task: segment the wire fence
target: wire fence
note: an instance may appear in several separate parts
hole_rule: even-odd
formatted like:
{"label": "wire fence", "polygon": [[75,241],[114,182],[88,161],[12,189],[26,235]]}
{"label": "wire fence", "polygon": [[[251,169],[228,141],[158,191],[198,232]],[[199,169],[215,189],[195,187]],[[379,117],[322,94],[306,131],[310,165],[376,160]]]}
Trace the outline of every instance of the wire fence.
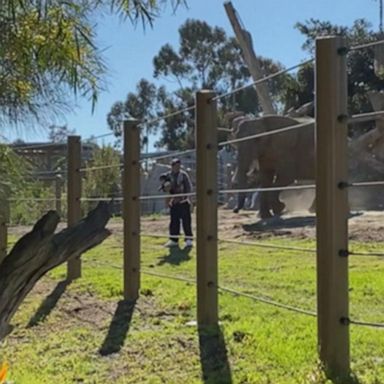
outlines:
{"label": "wire fence", "polygon": [[376,40],[378,41],[368,42],[363,44],[352,46],[348,49],[351,51],[361,50],[362,49],[369,48],[380,45],[384,44],[384,40]]}
{"label": "wire fence", "polygon": [[[140,220],[137,207],[139,207],[138,201],[162,199],[182,198],[195,197],[197,193],[191,192],[192,193],[169,194],[162,193],[158,194],[146,195],[130,196],[131,211],[135,217],[129,224],[136,225],[137,233],[130,228],[129,236],[126,230],[124,233],[131,243],[135,244],[130,250],[126,246],[127,240],[124,244],[124,254],[127,255],[127,249],[131,261],[138,262],[138,268],[126,268],[124,272],[125,279],[124,284],[125,289],[128,280],[130,285],[131,279],[127,279],[128,274],[138,276],[137,272],[162,279],[167,279],[180,281],[189,284],[196,284],[199,279],[199,287],[210,288],[206,290],[207,296],[211,301],[213,294],[217,295],[217,290],[237,297],[243,297],[247,299],[294,313],[307,316],[314,318],[317,316],[316,312],[311,310],[284,303],[270,298],[248,292],[228,287],[216,283],[215,273],[211,273],[208,267],[213,266],[212,271],[217,265],[217,249],[211,252],[214,257],[211,258],[207,250],[213,250],[213,248],[209,248],[212,242],[208,245],[204,244],[206,253],[199,253],[199,261],[204,263],[205,270],[199,266],[196,280],[182,276],[173,276],[161,273],[154,270],[149,270],[144,268],[140,270],[140,245],[135,249],[136,241],[141,242],[138,235],[139,231],[136,219]],[[331,333],[340,332],[339,325],[335,326],[333,318],[327,315],[334,313],[342,312],[343,306],[341,303],[348,303],[348,283],[339,285],[334,283],[339,279],[344,283],[347,267],[339,269],[339,265],[335,266],[341,259],[332,253],[322,252],[319,246],[320,250],[318,254],[318,266],[320,258],[324,264],[328,273],[323,273],[324,279],[318,279],[325,288],[337,286],[347,289],[335,290],[327,297],[322,297],[318,296],[319,314],[321,313],[320,320],[325,319],[322,325],[328,327],[329,329],[334,328]],[[273,244],[255,241],[219,238],[218,235],[216,223],[209,228],[214,229],[213,235],[208,236],[218,242],[239,245],[290,251],[295,252],[295,254],[306,253],[315,254],[317,250],[305,247]],[[265,132],[260,132],[244,137],[240,137],[234,138],[217,143],[218,147],[239,143],[263,137],[291,132],[298,129],[314,127],[313,119],[305,122]],[[313,183],[307,185],[299,185],[283,186],[273,185],[265,188],[261,185],[257,188],[252,188],[222,189],[216,190],[216,185],[211,191],[217,192],[218,195],[277,191],[313,189],[316,187]],[[289,68],[274,73],[261,79],[232,90],[229,92],[213,97],[210,101],[217,101],[241,91],[247,88],[269,81],[290,71],[313,62],[313,58],[304,62]],[[341,116],[340,122],[357,123],[377,119],[384,116],[384,110],[371,113],[348,116]],[[86,196],[80,197],[81,192],[81,188],[78,188],[80,191],[78,195],[72,194],[73,199],[76,203],[72,203],[72,208],[79,205],[79,200],[83,202],[90,201],[122,201],[125,199],[121,196],[108,197]],[[78,164],[72,168],[76,170],[70,173],[80,179],[79,169],[82,172],[89,172],[95,170],[106,170],[114,168],[124,168],[123,164],[107,164],[99,166],[81,167],[79,162],[75,161]],[[164,116],[159,116],[154,119],[137,123],[140,126],[151,124],[155,124],[163,120],[185,113],[194,111],[197,106],[191,106],[171,113]],[[384,185],[384,181],[346,181],[339,184],[340,190],[343,187],[356,187],[360,188],[365,187],[380,186]],[[341,318],[340,322],[345,325],[352,325],[376,328],[384,328],[384,324],[377,322],[362,321],[357,319]],[[173,153],[156,155],[150,158],[142,158],[139,162],[148,161],[155,161],[165,159],[171,157],[178,157],[195,151],[195,148]],[[376,252],[359,252],[354,250],[345,253],[355,256],[361,256],[384,257],[384,253]],[[337,237],[334,231],[329,234],[323,231],[323,237],[319,236],[318,241],[326,240],[324,243],[330,242],[336,244]],[[35,198],[31,199],[22,197],[18,199],[10,199],[10,201],[57,201],[57,197],[53,198]],[[106,268],[114,268],[122,271],[124,267],[110,263],[102,263],[92,260],[89,264],[98,265],[102,265]],[[349,48],[351,50],[361,49],[384,43],[384,39],[382,42],[373,42]],[[141,233],[142,238],[150,237],[157,238],[168,238],[169,235],[161,234]],[[327,217],[332,224],[328,227],[332,229],[337,228],[337,221],[333,220],[336,213],[332,212]],[[197,304],[210,310],[208,302],[204,296],[203,300],[199,298]],[[331,186],[336,187],[333,182],[324,178],[323,185],[332,191]],[[51,143],[43,145],[31,146],[29,149],[37,151],[51,145]],[[339,116],[333,114],[332,108],[323,108],[332,113],[331,119],[327,122],[336,121]],[[330,166],[327,168],[330,176],[334,170],[335,174],[344,172]],[[207,211],[217,203],[213,202],[207,199],[205,205]],[[319,343],[322,347],[322,342],[326,345],[331,340],[331,345],[336,338],[328,336],[326,340]],[[324,211],[328,212],[332,211],[332,201],[329,199],[330,203]],[[95,139],[113,135],[113,133],[109,133],[93,137]],[[177,238],[183,237],[192,240],[196,240],[194,236],[187,237],[179,235]],[[335,154],[337,150],[330,153],[333,159],[337,158]],[[73,182],[71,191],[77,193]],[[325,88],[331,89],[333,85],[328,83]],[[343,273],[335,274],[329,273],[336,270]],[[339,74],[339,71],[328,71],[328,73],[335,73]],[[339,238],[348,241],[343,234]],[[132,181],[134,178],[130,178],[131,185],[136,186]],[[335,88],[334,92],[344,93]],[[342,227],[345,229],[344,225],[348,221],[345,219]],[[336,145],[328,147],[339,149]],[[346,234],[346,231],[341,230],[338,232]],[[345,340],[340,344],[345,344],[349,342]],[[320,215],[317,218],[320,222],[322,218]],[[144,246],[151,246],[148,241]],[[321,65],[322,59],[316,64]],[[335,68],[341,63],[335,63]],[[28,151],[28,145],[23,149]],[[207,150],[208,148],[207,142],[203,142],[205,143]],[[132,258],[130,253],[135,253]],[[206,223],[210,221],[208,216]],[[136,165],[137,163],[132,162],[132,165]],[[290,302],[291,298],[285,299]],[[203,145],[198,148],[205,148]],[[77,213],[80,213],[80,206]],[[206,256],[205,260],[201,255]],[[217,309],[213,308],[212,313]],[[324,79],[329,79],[325,75]],[[328,98],[328,100],[333,100],[333,98]],[[324,150],[324,155],[328,154]],[[78,186],[82,185],[79,181]],[[74,158],[79,156],[75,154]],[[216,176],[214,171],[212,175]],[[331,351],[336,348],[330,348]],[[211,164],[215,164],[212,160]],[[131,202],[135,200],[135,204]],[[217,248],[217,244],[213,246]],[[124,298],[126,294],[124,290]],[[323,196],[318,197],[323,199]],[[336,258],[332,259],[333,255]],[[238,283],[233,284],[238,286]]]}
{"label": "wire fence", "polygon": [[309,184],[305,185],[301,185],[279,186],[274,187],[256,188],[251,188],[237,189],[219,190],[218,193],[221,194],[247,193],[264,192],[283,191],[298,190],[302,190],[315,189],[316,185],[312,184]]}
{"label": "wire fence", "polygon": [[[291,305],[286,304],[260,296],[244,292],[224,286],[219,285],[218,288],[222,292],[230,294],[237,297],[242,297],[271,306],[286,310],[294,313],[316,318],[317,316],[316,311],[305,309]],[[172,280],[195,285],[197,284],[196,280],[182,276],[178,276],[161,273],[142,268],[139,272],[145,275],[156,277],[163,279]],[[361,321],[362,320],[346,319],[340,319],[347,323],[359,326],[374,328],[384,328],[384,323]],[[111,268],[123,271],[123,266],[116,265],[111,263],[102,262],[94,260],[89,260],[86,264],[92,265],[96,265],[104,267]]]}
{"label": "wire fence", "polygon": [[234,139],[227,140],[219,143],[219,147],[224,146],[229,144],[233,144],[241,142],[255,139],[259,138],[273,135],[291,131],[298,129],[312,127],[313,129],[314,125],[314,123],[312,120],[311,122],[307,122],[282,128],[277,129],[265,132],[261,132],[256,134]]}
{"label": "wire fence", "polygon": [[312,63],[314,60],[314,58],[311,58],[307,60],[295,65],[285,69],[276,72],[257,80],[240,87],[236,88],[229,92],[219,95],[216,96],[212,98],[213,101],[222,99],[223,98],[230,96],[241,91],[259,84],[261,84],[268,81],[287,73],[306,65]]}
{"label": "wire fence", "polygon": [[8,201],[11,202],[20,202],[25,201],[34,202],[32,201],[39,202],[49,202],[56,201],[59,199],[54,197],[50,198],[36,198],[30,197],[32,198],[26,197],[21,197],[19,198],[8,198]]}
{"label": "wire fence", "polygon": [[375,120],[384,116],[384,111],[376,111],[374,112],[364,113],[352,115],[349,119],[348,117],[348,123],[359,123],[366,122],[370,121]]}
{"label": "wire fence", "polygon": [[353,187],[367,187],[380,186],[384,186],[384,181],[363,181],[361,182],[354,182],[348,183],[348,186]]}
{"label": "wire fence", "polygon": [[316,253],[316,249],[307,248],[303,247],[291,246],[285,246],[273,244],[265,244],[265,243],[246,240],[224,239],[220,238],[222,239],[219,239],[220,242],[234,244],[238,245],[251,246],[263,248],[282,250],[285,250],[299,252]]}
{"label": "wire fence", "polygon": [[[226,287],[222,286],[218,286],[218,289],[223,292],[233,294],[231,295],[247,298],[269,305],[283,309],[297,313],[307,315],[313,317],[317,317],[316,312],[311,311],[288,305],[282,303],[258,296],[242,292]],[[142,274],[161,278],[170,280],[179,281],[190,284],[196,285],[197,283],[195,279],[187,278],[188,277],[170,275],[156,272],[145,269],[140,269]],[[93,260],[87,264],[100,265],[98,266],[108,267],[120,270],[123,270],[123,267],[116,265]]]}
{"label": "wire fence", "polygon": [[364,252],[348,251],[349,255],[357,256],[368,257],[384,257],[384,253],[380,252]]}
{"label": "wire fence", "polygon": [[80,172],[87,172],[99,170],[104,170],[108,169],[117,168],[123,169],[124,168],[124,164],[122,163],[117,163],[119,164],[114,164],[101,166],[97,166],[85,167],[79,169]]}

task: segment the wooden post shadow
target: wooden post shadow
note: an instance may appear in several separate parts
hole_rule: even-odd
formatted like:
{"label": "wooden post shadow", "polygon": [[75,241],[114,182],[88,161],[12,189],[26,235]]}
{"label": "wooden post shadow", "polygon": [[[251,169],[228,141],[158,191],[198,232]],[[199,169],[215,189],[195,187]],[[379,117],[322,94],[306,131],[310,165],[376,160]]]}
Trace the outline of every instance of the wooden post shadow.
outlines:
{"label": "wooden post shadow", "polygon": [[28,328],[35,326],[44,321],[49,315],[55,307],[61,297],[65,291],[67,286],[69,285],[69,281],[65,280],[58,283],[51,293],[46,297],[34,315],[33,315],[28,324],[27,327]]}
{"label": "wooden post shadow", "polygon": [[128,333],[130,326],[136,302],[136,301],[121,300],[119,301],[115,312],[109,328],[108,333],[99,351],[100,355],[105,356],[115,353],[119,352],[124,345],[126,337]]}
{"label": "wooden post shadow", "polygon": [[224,337],[222,332],[219,326],[212,326],[208,327],[199,327],[198,330],[199,336],[200,358],[202,370],[202,378],[204,383],[209,383],[232,384],[232,375]]}

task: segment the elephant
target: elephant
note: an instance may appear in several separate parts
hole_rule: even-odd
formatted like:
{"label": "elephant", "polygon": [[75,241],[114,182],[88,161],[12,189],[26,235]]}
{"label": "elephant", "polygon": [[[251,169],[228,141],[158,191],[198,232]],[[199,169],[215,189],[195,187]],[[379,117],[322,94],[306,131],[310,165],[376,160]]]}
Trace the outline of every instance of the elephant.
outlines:
{"label": "elephant", "polygon": [[[240,142],[234,144],[237,150],[237,166],[232,181],[234,186],[241,188],[259,187],[264,188],[286,186],[291,184],[296,180],[315,179],[315,149],[314,126],[313,120],[308,118],[293,118],[275,115],[267,115],[259,118],[245,118],[241,121],[237,120],[232,126],[231,137],[236,139],[308,122],[308,126],[281,133],[265,136]],[[260,193],[260,216],[264,219],[272,216],[270,210],[272,210],[274,215],[280,215],[286,206],[279,200],[280,191],[269,191]],[[244,194],[239,194],[238,204],[234,211],[243,208],[245,198]]]}

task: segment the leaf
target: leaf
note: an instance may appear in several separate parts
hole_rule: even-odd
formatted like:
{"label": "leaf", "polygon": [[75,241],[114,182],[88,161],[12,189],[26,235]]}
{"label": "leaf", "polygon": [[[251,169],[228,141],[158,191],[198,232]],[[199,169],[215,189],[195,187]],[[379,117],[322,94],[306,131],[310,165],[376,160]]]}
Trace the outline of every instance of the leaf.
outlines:
{"label": "leaf", "polygon": [[5,382],[8,370],[8,364],[5,362],[3,362],[1,367],[0,370],[0,384],[6,383]]}

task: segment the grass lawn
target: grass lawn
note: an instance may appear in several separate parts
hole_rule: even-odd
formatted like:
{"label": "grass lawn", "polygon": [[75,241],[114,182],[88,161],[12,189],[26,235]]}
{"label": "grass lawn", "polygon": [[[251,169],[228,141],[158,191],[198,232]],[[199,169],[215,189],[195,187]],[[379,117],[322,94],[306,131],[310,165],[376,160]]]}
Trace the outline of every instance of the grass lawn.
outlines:
{"label": "grass lawn", "polygon": [[[306,383],[326,383],[318,364],[316,346],[316,319],[225,292],[220,292],[220,332],[199,332],[190,322],[195,320],[195,285],[187,281],[175,280],[153,274],[194,279],[196,266],[195,248],[190,253],[180,250],[171,252],[162,248],[163,239],[142,238],[142,272],[141,297],[135,305],[122,301],[122,239],[116,234],[83,256],[83,277],[69,286],[64,282],[66,267],[60,267],[44,278],[27,298],[13,321],[15,330],[0,346],[0,360],[8,360],[10,367],[9,377],[15,384],[122,383],[269,383],[273,384]],[[309,253],[266,249],[240,245],[220,243],[219,269],[221,286],[311,311],[316,310],[315,291],[315,256]],[[384,323],[384,258],[350,256],[350,283],[351,319]],[[384,330],[351,325],[351,351],[353,372],[356,378],[353,382],[371,384],[384,383]],[[314,241],[277,238],[263,242],[284,245],[314,247]],[[360,250],[380,250],[380,244],[355,244],[351,247]]]}

